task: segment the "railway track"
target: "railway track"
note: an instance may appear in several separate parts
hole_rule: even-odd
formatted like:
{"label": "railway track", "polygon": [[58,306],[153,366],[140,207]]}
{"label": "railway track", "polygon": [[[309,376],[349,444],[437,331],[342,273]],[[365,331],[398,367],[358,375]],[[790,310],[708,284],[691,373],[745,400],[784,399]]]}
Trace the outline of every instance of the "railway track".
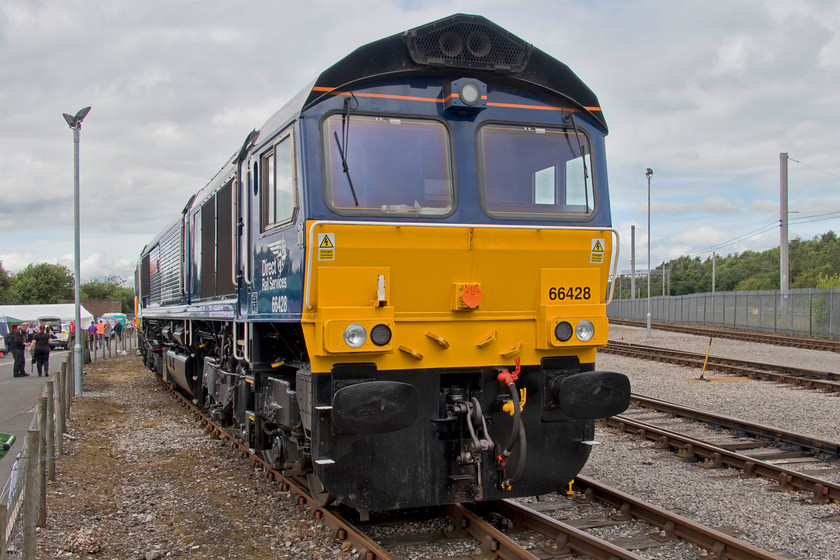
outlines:
{"label": "railway track", "polygon": [[[820,454],[832,460],[840,460],[840,442],[824,440],[810,436],[784,430],[776,427],[764,425],[733,417],[716,414],[706,411],[673,403],[663,400],[636,394],[631,394],[631,404],[639,409],[654,410],[672,416],[691,419],[730,430],[776,444],[793,446],[806,450],[813,455]],[[744,450],[750,447],[741,446]]]}
{"label": "railway track", "polygon": [[[645,558],[634,551],[653,547],[666,546],[678,540],[696,547],[698,556],[714,559],[765,560],[782,560],[780,556],[761,549],[715,529],[707,527],[584,477],[580,477],[573,482],[577,500],[564,499],[562,520],[546,514],[552,509],[542,506],[543,512],[510,500],[467,505],[457,504],[438,508],[446,528],[436,534],[415,535],[414,543],[445,539],[469,538],[474,552],[468,557],[518,560],[545,560],[573,555],[602,560],[641,560]],[[323,506],[321,497],[311,495],[304,481],[285,477],[202,412],[190,401],[161,380],[162,384],[182,406],[192,412],[205,429],[229,444],[279,485],[280,490],[294,493],[298,505],[309,507],[315,517],[331,529],[334,539],[353,549],[360,560],[399,560],[404,557],[388,550],[407,541],[376,536],[376,521],[360,524],[340,508]],[[641,522],[650,525],[645,534],[614,543],[583,530],[623,523],[630,524]],[[590,504],[596,502],[616,511],[611,514],[569,520],[568,511],[577,504]],[[527,532],[531,538],[521,538]]]}
{"label": "railway track", "polygon": [[[750,331],[708,326],[675,324],[660,322],[655,322],[651,325],[654,329],[719,338],[726,338],[745,341],[801,348],[836,352],[840,353],[840,341],[823,338],[787,336],[763,331]],[[618,319],[609,319],[610,325],[622,325],[642,328],[646,328],[646,322]]]}
{"label": "railway track", "polygon": [[707,357],[703,354],[650,346],[611,341],[600,352],[610,353],[630,357],[665,362],[699,369],[703,368],[729,374],[747,377],[752,379],[767,380],[831,392],[840,393],[840,375],[833,373],[806,369],[783,365],[778,365],[711,356]]}
{"label": "railway track", "polygon": [[[816,438],[750,422],[731,417],[718,415],[657,399],[633,395],[630,401],[635,405],[627,413],[604,420],[607,425],[644,439],[656,442],[658,448],[675,450],[679,456],[688,461],[702,461],[701,466],[708,468],[730,467],[740,469],[745,476],[758,476],[777,481],[780,489],[802,491],[810,494],[812,503],[823,504],[829,501],[840,502],[840,485],[827,479],[838,472],[837,462],[840,458],[840,443]],[[726,434],[710,431],[701,435],[693,435],[698,421],[728,430]],[[650,416],[650,411],[656,411],[659,417],[640,419],[644,415]],[[673,417],[688,420],[675,427]],[[814,476],[822,473],[829,477]]]}
{"label": "railway track", "polygon": [[[479,544],[479,550],[468,556],[458,555],[450,558],[492,558],[542,560],[565,558],[570,556],[609,560],[645,558],[642,552],[653,548],[655,557],[772,560],[781,557],[738,539],[720,530],[700,524],[585,477],[580,476],[574,482],[575,497],[564,496],[550,501],[525,504],[512,500],[443,507],[450,524],[445,532],[448,537],[455,538],[468,531]],[[402,549],[399,558],[428,557],[417,549],[438,538],[440,534],[386,536],[380,541]],[[611,540],[592,534],[599,531],[609,531]]]}

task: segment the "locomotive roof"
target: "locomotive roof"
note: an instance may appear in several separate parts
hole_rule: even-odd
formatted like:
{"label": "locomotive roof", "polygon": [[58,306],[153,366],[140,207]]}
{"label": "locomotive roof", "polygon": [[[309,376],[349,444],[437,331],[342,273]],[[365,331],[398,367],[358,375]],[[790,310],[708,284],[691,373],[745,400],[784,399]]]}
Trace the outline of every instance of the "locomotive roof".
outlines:
{"label": "locomotive roof", "polygon": [[[348,88],[361,81],[387,76],[419,74],[435,68],[458,77],[466,70],[477,77],[485,73],[526,83],[564,97],[588,115],[607,133],[608,128],[596,96],[582,80],[566,65],[482,16],[465,14],[454,15],[370,43],[360,47],[324,71],[273,115],[258,130],[249,134],[242,147],[188,203],[183,212],[187,212],[194,202],[200,203],[221,187],[235,168],[237,162],[251,145],[258,146],[270,141],[279,130],[294,120],[307,108],[333,92]],[[174,224],[170,224],[146,249],[150,248]]]}
{"label": "locomotive roof", "polygon": [[340,91],[358,82],[383,76],[408,75],[425,72],[434,67],[457,74],[467,70],[477,76],[486,73],[528,83],[564,97],[590,116],[606,133],[608,129],[596,96],[582,80],[566,65],[482,16],[463,14],[456,14],[428,24],[372,42],[357,49],[324,71],[319,76],[266,121],[253,142],[258,145],[268,140],[281,128],[298,117],[302,111],[336,90]]}
{"label": "locomotive roof", "polygon": [[463,14],[456,14],[428,24],[363,45],[319,75],[303,105],[303,110],[334,90],[340,90],[360,81],[387,75],[419,73],[434,68],[469,71],[477,77],[482,73],[505,76],[513,80],[522,81],[565,97],[581,110],[589,114],[606,133],[607,127],[597,97],[569,67],[482,16]]}

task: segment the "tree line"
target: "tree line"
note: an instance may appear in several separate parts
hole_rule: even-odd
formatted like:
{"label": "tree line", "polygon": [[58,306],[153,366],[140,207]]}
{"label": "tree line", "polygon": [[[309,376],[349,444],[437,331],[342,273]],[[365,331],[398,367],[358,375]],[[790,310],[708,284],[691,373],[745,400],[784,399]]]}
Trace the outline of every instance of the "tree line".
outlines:
{"label": "tree line", "polygon": [[[16,274],[7,273],[0,261],[0,305],[53,304],[63,300],[74,301],[74,275],[66,266],[45,263],[31,264]],[[125,280],[116,276],[109,276],[104,279],[94,279],[81,284],[80,288],[82,300],[98,300],[105,299],[120,300],[122,313],[134,313],[134,287],[126,286]]]}
{"label": "tree line", "polygon": [[[791,289],[840,287],[840,240],[833,230],[809,240],[796,239],[789,241],[789,284]],[[751,251],[723,256],[717,255],[714,260],[714,291],[751,291],[780,289],[780,247],[761,252]],[[651,296],[663,294],[663,275],[666,295],[682,295],[712,292],[713,259],[711,255],[705,258],[684,256],[658,265],[651,273]],[[620,277],[620,287],[616,285],[615,298],[630,298],[630,277]],[[636,285],[638,297],[647,297],[647,281],[645,275],[637,276]]]}

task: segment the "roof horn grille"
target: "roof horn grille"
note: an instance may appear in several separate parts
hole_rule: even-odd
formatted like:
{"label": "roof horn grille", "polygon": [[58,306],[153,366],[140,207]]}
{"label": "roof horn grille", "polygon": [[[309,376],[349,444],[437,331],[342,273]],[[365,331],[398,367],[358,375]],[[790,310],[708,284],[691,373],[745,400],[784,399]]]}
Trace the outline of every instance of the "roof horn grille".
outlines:
{"label": "roof horn grille", "polygon": [[526,66],[533,47],[515,36],[482,17],[459,14],[406,32],[405,37],[412,59],[420,65],[442,66],[512,72],[522,71]]}

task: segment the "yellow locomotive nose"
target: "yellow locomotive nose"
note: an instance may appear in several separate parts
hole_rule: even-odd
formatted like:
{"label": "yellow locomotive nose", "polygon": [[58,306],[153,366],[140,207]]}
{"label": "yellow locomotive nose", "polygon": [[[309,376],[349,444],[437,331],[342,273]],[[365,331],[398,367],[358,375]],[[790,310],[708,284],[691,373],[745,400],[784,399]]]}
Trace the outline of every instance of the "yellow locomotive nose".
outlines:
{"label": "yellow locomotive nose", "polygon": [[[328,371],[336,360],[360,363],[375,358],[379,368],[389,370],[492,366],[518,358],[525,364],[538,364],[545,356],[579,355],[581,362],[594,362],[594,349],[606,344],[608,331],[605,310],[610,263],[614,232],[605,230],[458,225],[439,227],[417,223],[332,222],[309,222],[309,239],[329,238],[337,240],[329,260],[320,259],[317,244],[310,245],[304,297],[306,306],[302,321],[314,372]],[[510,273],[500,274],[497,265],[501,262]]]}

